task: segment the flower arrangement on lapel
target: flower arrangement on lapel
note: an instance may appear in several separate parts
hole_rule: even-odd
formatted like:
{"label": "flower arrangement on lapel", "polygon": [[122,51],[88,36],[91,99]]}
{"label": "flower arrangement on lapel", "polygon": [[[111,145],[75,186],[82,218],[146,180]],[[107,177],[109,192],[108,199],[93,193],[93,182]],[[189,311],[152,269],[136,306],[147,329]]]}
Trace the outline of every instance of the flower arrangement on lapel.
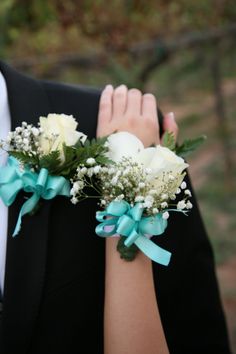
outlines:
{"label": "flower arrangement on lapel", "polygon": [[119,237],[117,248],[122,258],[128,261],[133,260],[139,249],[152,260],[164,265],[169,265],[171,253],[163,249],[152,241],[151,237],[163,234],[167,226],[167,220],[171,211],[180,212],[186,214],[193,207],[190,201],[191,193],[184,180],[185,172],[188,165],[183,158],[201,144],[205,137],[200,137],[193,140],[186,140],[180,147],[175,145],[174,136],[170,133],[164,133],[163,146],[159,145],[145,148],[140,140],[135,136],[126,132],[117,132],[105,138],[89,140],[85,134],[76,130],[78,125],[74,117],[63,114],[50,114],[46,117],[40,117],[37,127],[23,121],[21,126],[9,133],[5,142],[1,142],[1,148],[7,150],[9,156],[7,166],[0,167],[0,195],[5,205],[11,206],[20,190],[31,194],[21,208],[13,236],[17,235],[20,230],[22,217],[26,214],[32,214],[41,199],[49,200],[59,195],[71,198],[71,202],[75,204],[87,198],[97,198],[102,209],[97,212],[96,218],[99,223],[95,230],[96,234],[101,237]]}
{"label": "flower arrangement on lapel", "polygon": [[46,117],[40,117],[39,122],[37,127],[24,122],[13,131],[8,134],[6,141],[2,141],[0,147],[8,152],[9,156],[7,166],[0,168],[0,195],[5,205],[10,206],[14,201],[18,193],[22,190],[27,193],[32,193],[32,195],[22,206],[13,236],[17,235],[20,230],[22,217],[26,214],[33,213],[36,208],[41,198],[48,200],[60,195],[61,196],[70,197],[70,178],[74,176],[79,165],[86,165],[86,161],[91,157],[96,158],[97,163],[104,164],[108,162],[108,158],[104,155],[108,148],[104,145],[106,139],[96,139],[89,141],[86,135],[76,130],[78,124],[73,116],[69,116],[64,114],[50,114]]}

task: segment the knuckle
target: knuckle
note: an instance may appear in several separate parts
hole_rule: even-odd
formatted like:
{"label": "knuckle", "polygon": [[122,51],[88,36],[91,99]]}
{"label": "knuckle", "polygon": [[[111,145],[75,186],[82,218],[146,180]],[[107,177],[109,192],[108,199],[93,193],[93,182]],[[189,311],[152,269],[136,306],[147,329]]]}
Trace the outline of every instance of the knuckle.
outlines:
{"label": "knuckle", "polygon": [[102,110],[108,109],[109,105],[109,101],[107,100],[101,100],[100,104],[99,109]]}
{"label": "knuckle", "polygon": [[124,93],[119,90],[117,91],[116,92],[115,90],[114,95],[116,99],[118,98],[120,98],[124,97]]}
{"label": "knuckle", "polygon": [[127,118],[127,124],[131,127],[137,126],[137,118],[133,115],[129,115]]}
{"label": "knuckle", "polygon": [[149,116],[149,118],[148,116],[145,120],[147,127],[153,131],[159,131],[159,126],[156,119],[154,119]]}

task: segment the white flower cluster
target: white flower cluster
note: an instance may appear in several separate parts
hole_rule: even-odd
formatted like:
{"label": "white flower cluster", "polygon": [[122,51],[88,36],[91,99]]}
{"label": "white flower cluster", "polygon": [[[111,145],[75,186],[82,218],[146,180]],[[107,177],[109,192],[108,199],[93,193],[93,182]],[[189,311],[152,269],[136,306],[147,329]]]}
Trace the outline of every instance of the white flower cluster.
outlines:
{"label": "white flower cluster", "polygon": [[63,145],[72,146],[76,144],[79,139],[83,144],[88,136],[76,130],[78,124],[73,116],[62,114],[48,114],[48,117],[40,117],[38,127],[22,122],[21,126],[17,127],[14,131],[9,132],[6,141],[0,141],[0,148],[1,148],[10,152],[15,151],[26,153],[30,156],[36,155],[39,157],[50,154],[53,151],[57,150],[60,154],[60,158],[63,163],[64,159]]}
{"label": "white flower cluster", "polygon": [[[140,140],[133,135],[126,132],[119,132],[111,135],[108,139],[108,156],[113,163],[106,166],[97,165],[95,159],[89,157],[85,165],[78,167],[76,176],[71,181],[72,185],[71,194],[72,198],[71,201],[75,204],[81,200],[92,196],[86,194],[84,188],[91,187],[95,190],[96,194],[93,198],[100,198],[100,206],[106,208],[110,202],[115,201],[125,200],[132,206],[139,202],[146,215],[154,215],[161,212],[164,219],[168,219],[169,215],[168,210],[175,209],[182,211],[186,211],[192,208],[192,204],[189,200],[191,193],[183,179],[185,175],[184,169],[189,166],[179,157],[167,148],[160,146],[145,149]],[[177,202],[174,201],[181,192],[183,195],[182,199]]]}
{"label": "white flower cluster", "polygon": [[21,126],[17,127],[14,131],[8,133],[8,135],[6,139],[7,150],[12,151],[16,151],[25,152],[29,153],[33,155],[40,154],[39,140],[42,133],[42,131],[41,126],[37,128],[30,124],[25,123],[27,122],[22,122]]}
{"label": "white flower cluster", "polygon": [[[96,184],[92,179],[95,175],[96,178],[100,172],[107,169],[107,167],[100,167],[102,166],[96,164],[96,160],[92,157],[91,157],[87,159],[85,164],[83,164],[79,165],[76,171],[76,174],[72,180],[71,178],[72,187],[70,192],[71,196],[71,203],[76,204],[80,201],[89,197],[90,198],[100,198],[101,196],[101,192]],[[94,190],[96,194],[95,196],[90,195],[88,196],[84,190],[86,187]]]}
{"label": "white flower cluster", "polygon": [[[168,210],[175,208],[178,210],[185,211],[192,208],[192,203],[188,200],[191,195],[191,193],[183,179],[185,175],[184,169],[188,167],[184,160],[168,149],[159,145],[152,148],[145,148],[140,140],[132,134],[125,132],[120,132],[111,135],[108,139],[108,156],[113,163],[106,166],[97,165],[95,159],[89,157],[85,165],[78,167],[76,176],[71,180],[72,184],[71,194],[72,198],[71,201],[75,204],[81,200],[92,196],[85,194],[84,187],[92,187],[96,192],[95,198],[100,198],[100,205],[105,208],[110,202],[115,201],[125,200],[132,206],[139,202],[146,215],[154,215],[160,212],[165,220],[170,216]],[[182,191],[184,195],[179,202],[174,202]]]}
{"label": "white flower cluster", "polygon": [[[121,132],[110,135],[108,139],[108,157],[115,162],[116,170],[113,166],[114,172],[109,175],[101,175],[101,182],[103,190],[103,204],[106,205],[113,199],[119,200],[123,198],[132,205],[139,202],[142,207],[145,208],[145,213],[152,214],[162,213],[163,218],[167,219],[169,216],[167,209],[173,209],[173,207],[183,211],[192,208],[192,203],[187,199],[191,196],[191,192],[186,187],[186,183],[182,181],[185,175],[184,171],[188,166],[184,160],[168,148],[158,145],[154,147],[145,148],[140,140],[132,134],[125,132]],[[178,194],[184,190],[184,196],[181,201],[176,204],[172,201],[176,200]]]}
{"label": "white flower cluster", "polygon": [[[100,198],[100,206],[105,208],[110,202],[115,201],[125,200],[133,207],[137,202],[144,208],[147,215],[154,215],[160,212],[165,220],[169,217],[168,209],[176,208],[179,210],[185,210],[193,208],[191,202],[188,200],[191,195],[190,190],[186,189],[187,185],[184,181],[179,186],[179,176],[174,178],[172,174],[162,171],[160,175],[155,177],[162,180],[161,189],[155,189],[155,184],[150,177],[153,171],[134,161],[128,157],[124,157],[118,162],[105,166],[97,165],[95,159],[89,158],[86,162],[86,166],[82,166],[78,167],[76,176],[72,179],[71,200],[74,205],[81,200],[92,196],[85,194],[84,187],[91,187],[96,191],[96,195],[91,197]],[[181,192],[185,193],[183,199],[176,203],[173,202]]]}

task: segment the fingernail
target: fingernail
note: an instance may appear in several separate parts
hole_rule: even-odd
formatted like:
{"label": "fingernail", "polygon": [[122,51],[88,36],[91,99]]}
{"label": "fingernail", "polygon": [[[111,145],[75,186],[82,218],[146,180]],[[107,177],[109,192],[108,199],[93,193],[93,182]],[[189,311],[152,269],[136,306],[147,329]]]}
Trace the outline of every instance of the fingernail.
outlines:
{"label": "fingernail", "polygon": [[126,89],[126,86],[123,84],[120,85],[116,88],[120,90],[121,89]]}
{"label": "fingernail", "polygon": [[111,84],[109,84],[105,86],[104,90],[108,90],[109,88],[109,90],[114,88],[113,87]]}
{"label": "fingernail", "polygon": [[175,114],[173,112],[169,112],[168,115],[168,117],[174,121],[175,119]]}

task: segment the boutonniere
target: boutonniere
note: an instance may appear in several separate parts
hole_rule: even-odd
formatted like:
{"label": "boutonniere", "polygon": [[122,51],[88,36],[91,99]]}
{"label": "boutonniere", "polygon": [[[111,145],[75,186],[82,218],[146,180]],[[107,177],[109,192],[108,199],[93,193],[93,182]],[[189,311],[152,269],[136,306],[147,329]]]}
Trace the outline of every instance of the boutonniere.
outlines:
{"label": "boutonniere", "polygon": [[7,166],[0,168],[0,196],[6,206],[10,206],[14,202],[17,195],[21,190],[31,194],[21,208],[13,236],[17,235],[20,230],[22,217],[26,214],[32,213],[37,206],[41,198],[48,200],[58,196],[70,197],[70,193],[71,187],[70,180],[75,174],[78,166],[88,164],[86,161],[92,158],[96,158],[98,162],[106,163],[108,159],[103,156],[107,149],[104,143],[105,139],[95,139],[90,142],[85,134],[76,130],[78,124],[73,116],[69,116],[64,114],[50,114],[46,117],[40,117],[37,127],[24,122],[13,131],[9,132],[6,141],[1,141],[1,148],[7,151],[9,155]]}
{"label": "boutonniere", "polygon": [[191,194],[184,179],[188,165],[182,158],[195,149],[204,141],[205,137],[203,136],[193,140],[185,140],[183,144],[176,147],[173,134],[166,132],[163,138],[163,146],[159,145],[145,148],[140,140],[135,136],[127,132],[119,132],[109,136],[105,145],[108,149],[106,155],[109,160],[109,164],[102,166],[92,159],[90,168],[78,167],[76,175],[71,180],[73,186],[71,190],[72,202],[76,203],[88,196],[82,186],[87,185],[93,188],[100,200],[99,205],[103,210],[97,212],[96,219],[100,223],[95,230],[97,235],[103,237],[119,237],[117,248],[122,258],[128,261],[133,260],[139,249],[154,261],[163,265],[169,265],[171,253],[151,241],[151,237],[163,234],[167,226],[167,221],[171,212],[180,212],[186,215],[193,206],[190,200]]}

